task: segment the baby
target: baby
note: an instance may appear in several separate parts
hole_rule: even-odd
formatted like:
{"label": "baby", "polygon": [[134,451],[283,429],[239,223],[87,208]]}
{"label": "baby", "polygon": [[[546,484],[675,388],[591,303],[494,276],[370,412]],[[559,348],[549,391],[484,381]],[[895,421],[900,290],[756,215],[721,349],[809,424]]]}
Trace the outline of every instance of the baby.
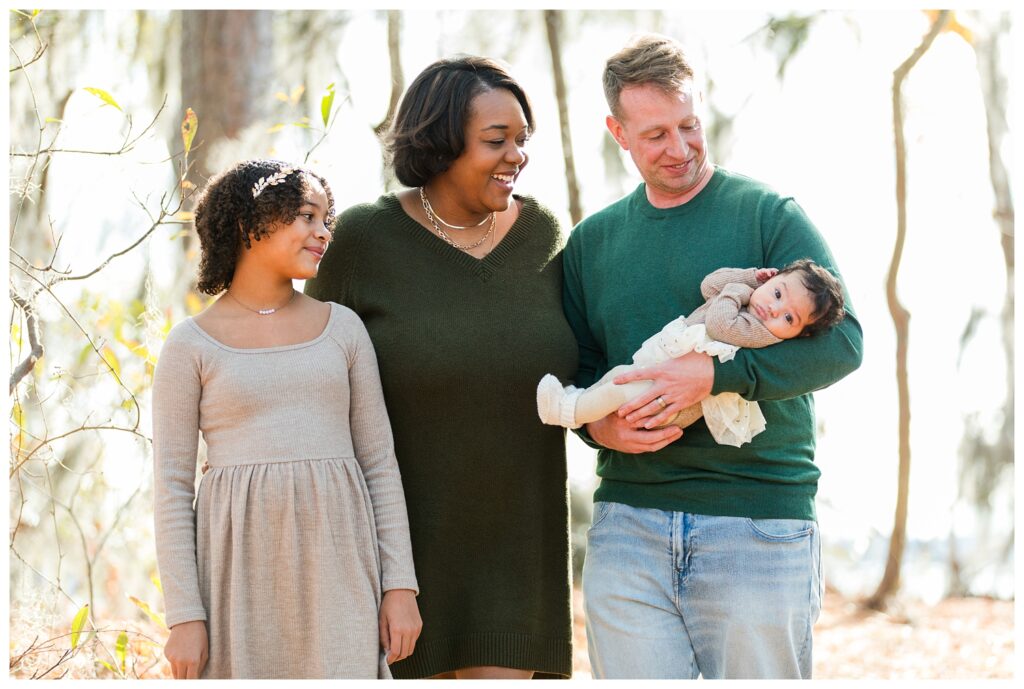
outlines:
{"label": "baby", "polygon": [[[759,348],[797,337],[814,335],[838,324],[845,314],[840,282],[826,270],[809,259],[799,259],[779,270],[772,268],[745,269],[723,268],[708,275],[701,283],[701,294],[707,301],[688,316],[675,319],[646,341],[633,356],[633,364],[614,367],[600,380],[585,390],[570,386],[563,388],[558,379],[548,373],[540,381],[537,392],[538,413],[543,423],[573,428],[600,419],[647,390],[654,382],[646,380],[616,386],[611,380],[623,373],[678,357],[694,350],[718,357],[723,362],[731,360],[739,347]],[[735,393],[722,393],[705,399],[678,413],[670,423],[685,428],[703,416],[716,442],[738,447],[765,429],[765,421],[756,402],[748,402]]]}

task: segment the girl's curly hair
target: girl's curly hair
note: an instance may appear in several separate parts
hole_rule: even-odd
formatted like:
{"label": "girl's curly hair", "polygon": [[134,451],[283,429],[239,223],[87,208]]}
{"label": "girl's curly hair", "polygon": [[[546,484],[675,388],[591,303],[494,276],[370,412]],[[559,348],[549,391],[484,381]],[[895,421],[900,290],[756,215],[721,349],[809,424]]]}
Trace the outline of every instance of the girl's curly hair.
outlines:
{"label": "girl's curly hair", "polygon": [[[309,178],[317,180],[326,192],[328,206],[325,219],[326,227],[332,228],[335,215],[334,197],[327,180],[309,169],[275,160],[255,159],[241,162],[230,169],[212,178],[199,199],[194,216],[194,224],[200,240],[202,254],[198,274],[198,290],[206,294],[215,295],[227,289],[231,283],[242,244],[250,248],[252,239],[257,241],[271,233],[271,226],[277,223],[289,224],[295,219],[309,191]],[[289,168],[295,170],[273,185],[265,185],[254,199],[253,192],[256,183]]]}

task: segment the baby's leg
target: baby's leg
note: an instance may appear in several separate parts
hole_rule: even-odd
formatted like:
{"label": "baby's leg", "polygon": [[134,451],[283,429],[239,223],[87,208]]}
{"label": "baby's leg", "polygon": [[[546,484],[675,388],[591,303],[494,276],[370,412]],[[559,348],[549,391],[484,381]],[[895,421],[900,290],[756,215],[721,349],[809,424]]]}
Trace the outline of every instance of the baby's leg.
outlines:
{"label": "baby's leg", "polygon": [[614,377],[636,369],[631,365],[621,365],[612,369],[596,383],[583,392],[577,400],[575,411],[575,422],[580,425],[598,420],[617,409],[623,404],[645,392],[654,382],[647,380],[636,381],[622,385],[617,385],[611,382]]}
{"label": "baby's leg", "polygon": [[674,425],[680,428],[685,428],[692,424],[703,416],[702,406],[699,402],[680,411],[667,425]]}

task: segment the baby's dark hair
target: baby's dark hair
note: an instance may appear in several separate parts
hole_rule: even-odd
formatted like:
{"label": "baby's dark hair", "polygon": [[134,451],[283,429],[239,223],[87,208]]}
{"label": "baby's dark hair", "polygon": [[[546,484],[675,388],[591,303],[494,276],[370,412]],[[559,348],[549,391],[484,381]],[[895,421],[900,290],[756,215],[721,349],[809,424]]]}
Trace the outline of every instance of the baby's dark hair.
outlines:
{"label": "baby's dark hair", "polygon": [[803,258],[792,262],[779,271],[779,275],[790,273],[798,273],[802,283],[809,292],[813,306],[810,323],[806,325],[800,334],[801,337],[815,335],[839,324],[845,316],[842,287],[837,278],[824,268],[809,259]]}
{"label": "baby's dark hair", "polygon": [[317,180],[326,192],[328,205],[324,224],[332,229],[335,215],[334,197],[326,179],[306,168],[275,160],[255,159],[241,162],[210,180],[197,203],[194,220],[202,251],[198,277],[198,291],[215,296],[230,286],[242,245],[250,248],[252,239],[257,241],[270,234],[270,227],[277,223],[289,224],[295,219],[309,192],[309,178]]}

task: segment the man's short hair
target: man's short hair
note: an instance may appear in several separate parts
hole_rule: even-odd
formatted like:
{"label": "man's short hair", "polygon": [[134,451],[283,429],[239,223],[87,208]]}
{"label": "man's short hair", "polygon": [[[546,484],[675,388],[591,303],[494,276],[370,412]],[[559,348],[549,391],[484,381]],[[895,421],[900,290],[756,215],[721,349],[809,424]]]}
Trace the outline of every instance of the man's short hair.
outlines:
{"label": "man's short hair", "polygon": [[658,34],[643,34],[633,38],[625,47],[607,60],[603,78],[603,85],[606,100],[613,116],[621,120],[620,95],[624,88],[643,84],[651,84],[670,94],[681,89],[685,81],[693,78],[693,70],[680,45],[672,39]]}

